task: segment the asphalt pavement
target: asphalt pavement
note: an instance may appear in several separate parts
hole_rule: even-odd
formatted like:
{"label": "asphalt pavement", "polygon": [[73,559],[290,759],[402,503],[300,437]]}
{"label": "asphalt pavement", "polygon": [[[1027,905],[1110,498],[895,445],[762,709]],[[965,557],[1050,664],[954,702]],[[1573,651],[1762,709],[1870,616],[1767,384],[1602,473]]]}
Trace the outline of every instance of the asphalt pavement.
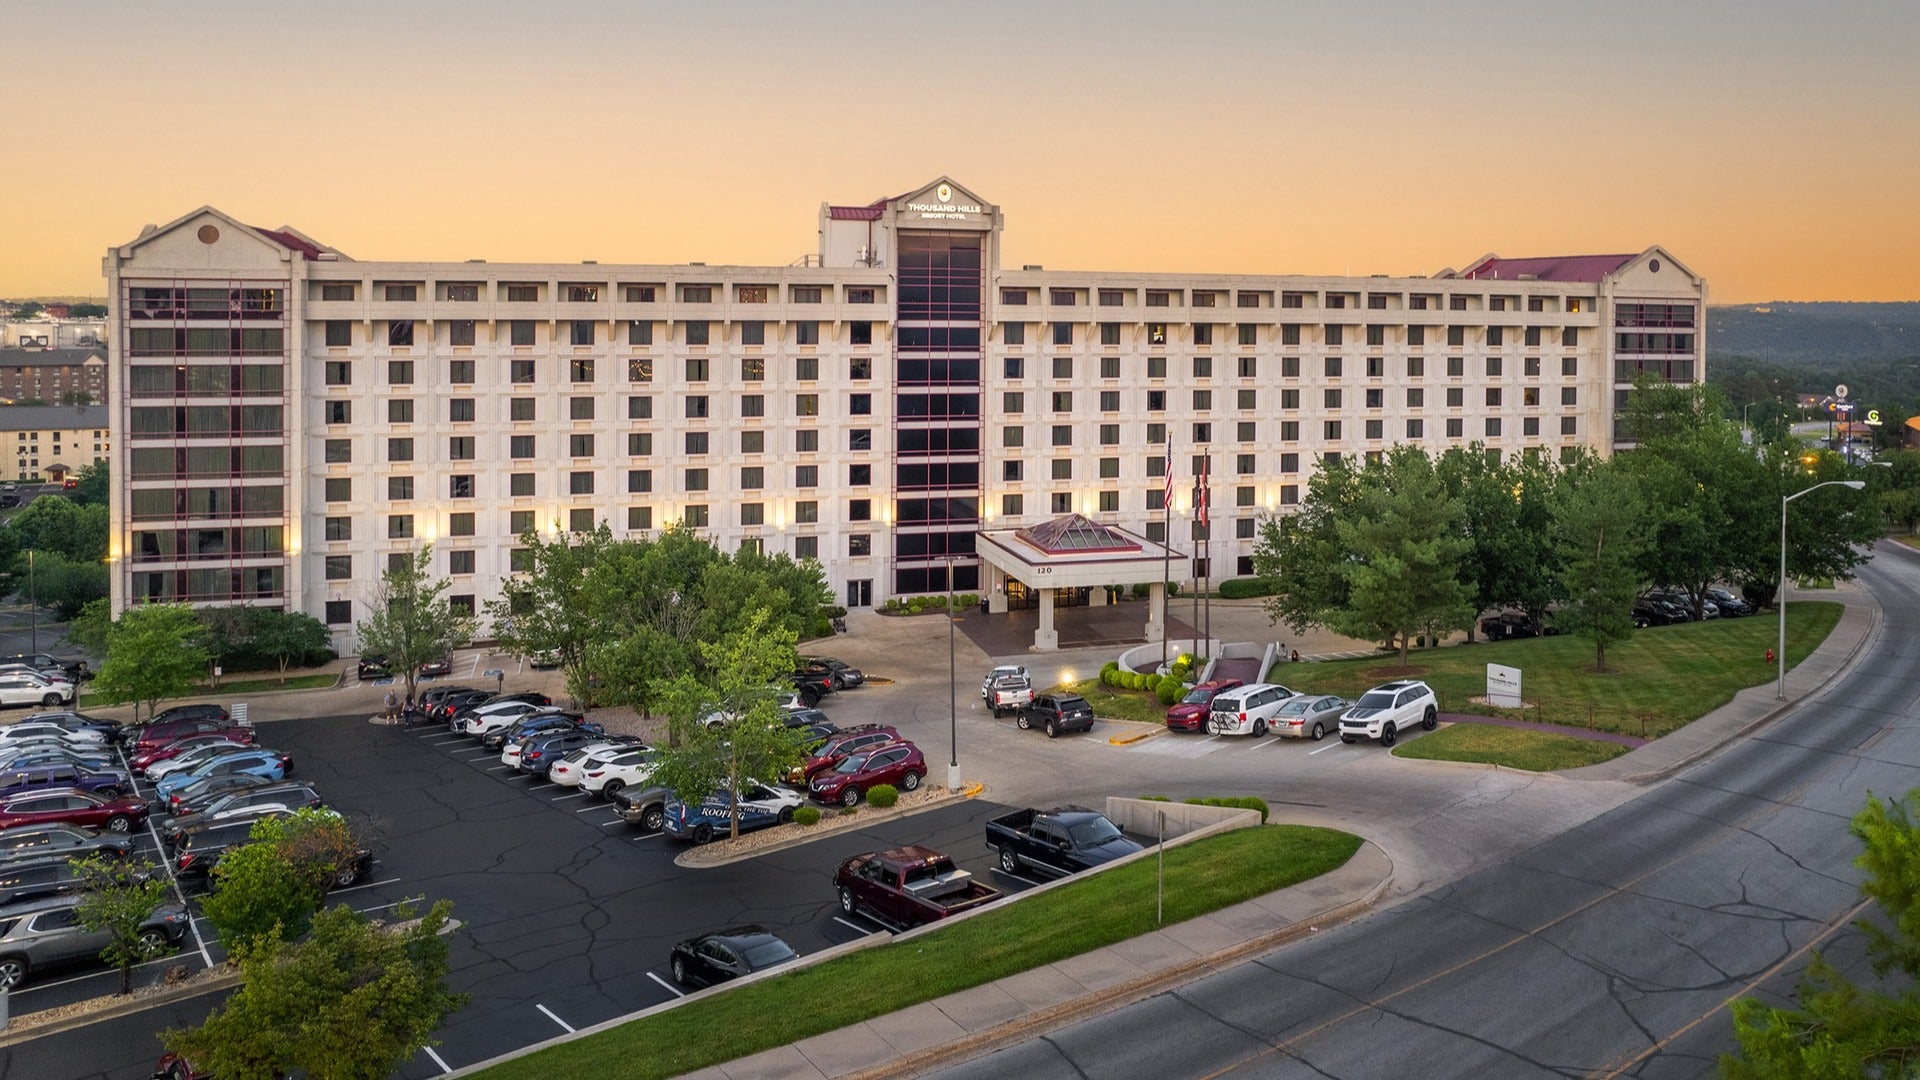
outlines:
{"label": "asphalt pavement", "polygon": [[1853,670],[1752,736],[1607,812],[1450,884],[1435,887],[1347,925],[1184,986],[937,1074],[947,1080],[1017,1076],[1027,1080],[1159,1080],[1297,1077],[1705,1077],[1732,1043],[1726,1002],[1757,990],[1776,996],[1790,989],[1811,947],[1823,946],[1852,969],[1861,967],[1859,938],[1846,928],[1860,902],[1847,823],[1869,795],[1903,794],[1920,778],[1920,556],[1885,544],[1859,576],[1884,613]]}

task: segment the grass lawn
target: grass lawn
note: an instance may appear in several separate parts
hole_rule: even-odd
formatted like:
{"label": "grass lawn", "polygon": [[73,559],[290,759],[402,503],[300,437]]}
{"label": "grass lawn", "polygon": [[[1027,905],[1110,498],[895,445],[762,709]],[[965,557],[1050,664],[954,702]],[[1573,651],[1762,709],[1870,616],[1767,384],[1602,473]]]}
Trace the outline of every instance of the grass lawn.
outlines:
{"label": "grass lawn", "polygon": [[1544,732],[1477,723],[1456,723],[1397,746],[1392,753],[1405,758],[1489,763],[1533,771],[1553,771],[1604,762],[1628,751],[1629,747],[1611,742],[1575,738]]}
{"label": "grass lawn", "polygon": [[1920,535],[1906,534],[1891,535],[1890,538],[1899,543],[1916,548],[1920,548]]}
{"label": "grass lawn", "polygon": [[[1593,673],[1594,646],[1570,635],[1415,651],[1409,656],[1410,670],[1397,671],[1390,653],[1358,660],[1275,665],[1268,678],[1298,690],[1356,696],[1369,687],[1396,677],[1423,677],[1436,691],[1442,711],[1475,712],[1652,737],[1666,734],[1729,701],[1738,690],[1770,681],[1776,669],[1764,658],[1777,639],[1777,616],[1763,615],[1642,630],[1607,651],[1608,672]],[[1794,601],[1788,609],[1788,664],[1796,664],[1828,637],[1844,606],[1832,601]],[[1492,662],[1522,669],[1523,697],[1536,706],[1522,712],[1472,704],[1471,698],[1485,694],[1485,665]]]}
{"label": "grass lawn", "polygon": [[1162,705],[1157,695],[1153,692],[1116,689],[1103,685],[1097,677],[1063,684],[1043,691],[1047,693],[1076,694],[1089,700],[1096,718],[1131,720],[1164,725],[1168,706]]}
{"label": "grass lawn", "polygon": [[[503,1063],[480,1074],[492,1080],[545,1080],[557,1076],[611,1076],[629,1080],[670,1077],[804,1039],[1154,930],[1155,862],[1149,859],[1101,873],[909,941],[870,948],[625,1024],[615,1029]],[[1344,864],[1360,846],[1360,838],[1333,830],[1300,826],[1273,825],[1236,830],[1166,851],[1166,922],[1171,924],[1323,874]]]}
{"label": "grass lawn", "polygon": [[[196,696],[213,694],[261,693],[288,690],[323,688],[334,686],[339,680],[339,675],[328,673],[302,675],[290,675],[283,684],[277,675],[242,679],[223,679],[218,688],[205,684],[196,687],[185,696]],[[125,699],[82,689],[80,700],[87,706],[100,707],[127,703]]]}

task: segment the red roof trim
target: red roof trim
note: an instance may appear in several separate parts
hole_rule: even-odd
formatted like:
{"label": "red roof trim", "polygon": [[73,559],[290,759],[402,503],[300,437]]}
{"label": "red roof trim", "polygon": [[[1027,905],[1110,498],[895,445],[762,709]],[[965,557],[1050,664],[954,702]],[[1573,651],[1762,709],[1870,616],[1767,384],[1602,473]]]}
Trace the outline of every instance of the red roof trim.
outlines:
{"label": "red roof trim", "polygon": [[1515,280],[1523,278],[1562,282],[1599,282],[1639,255],[1635,253],[1610,255],[1575,255],[1508,259],[1492,257],[1470,267],[1460,274],[1461,278],[1485,280]]}
{"label": "red roof trim", "polygon": [[883,211],[882,206],[862,207],[829,206],[829,218],[833,220],[877,220],[881,218]]}
{"label": "red roof trim", "polygon": [[255,231],[289,249],[300,253],[308,260],[316,259],[322,252],[321,248],[291,233],[256,227],[252,227]]}

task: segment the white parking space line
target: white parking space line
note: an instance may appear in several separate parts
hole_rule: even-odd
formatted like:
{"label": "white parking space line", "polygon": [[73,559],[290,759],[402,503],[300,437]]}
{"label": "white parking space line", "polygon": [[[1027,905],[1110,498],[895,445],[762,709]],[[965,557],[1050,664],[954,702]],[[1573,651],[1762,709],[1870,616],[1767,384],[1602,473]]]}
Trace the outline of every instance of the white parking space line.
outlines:
{"label": "white parking space line", "polygon": [[[9,997],[16,997],[32,992],[76,983],[91,979],[118,974],[118,968],[109,968],[52,982],[32,984],[23,988],[18,988],[9,992]],[[156,965],[178,961],[181,957],[177,954],[161,957],[135,965],[134,970]]]}
{"label": "white parking space line", "polygon": [[661,978],[658,974],[650,971],[648,973],[650,978],[677,997],[682,997],[686,996],[685,992],[679,989],[666,980]]}
{"label": "white parking space line", "polygon": [[631,838],[634,842],[638,842],[662,837],[666,835],[664,832],[655,832]]}
{"label": "white parking space line", "polygon": [[1344,745],[1346,744],[1334,743],[1309,752],[1308,756],[1312,756]]}
{"label": "white parking space line", "polygon": [[588,806],[572,812],[578,814],[592,812],[598,810],[606,810],[611,808],[607,806],[598,804]]}
{"label": "white parking space line", "polygon": [[[147,830],[155,846],[155,854],[160,856],[160,863],[166,873],[181,906],[189,910],[185,893],[181,887],[174,866],[174,860],[167,856],[167,850],[158,833],[153,819],[150,815],[146,822]],[[189,926],[204,963],[209,969],[213,966],[210,953],[195,921],[190,918]]]}
{"label": "white parking space line", "polygon": [[542,781],[529,786],[528,791],[536,791],[546,788],[550,788],[560,786],[550,782]]}
{"label": "white parking space line", "polygon": [[600,823],[603,828],[626,823],[624,818],[617,818],[611,821]]}
{"label": "white parking space line", "polygon": [[442,733],[444,737],[438,742],[429,743],[429,745],[437,746],[448,745],[465,741],[464,736],[452,735],[449,733]]}
{"label": "white parking space line", "polygon": [[398,882],[403,879],[395,878],[371,882],[355,886],[332,890],[330,895],[337,895]]}
{"label": "white parking space line", "polygon": [[997,873],[1004,877],[1021,882],[1031,887],[1037,887],[1043,883],[1018,874],[1012,874],[1002,870],[998,870]]}
{"label": "white parking space line", "polygon": [[572,794],[556,797],[550,800],[552,802],[566,801],[568,800],[585,797],[588,793],[584,792],[576,792]]}
{"label": "white parking space line", "polygon": [[1270,735],[1265,739],[1256,743],[1254,748],[1258,749],[1279,744],[1281,740],[1280,736]]}
{"label": "white parking space line", "polygon": [[476,750],[460,751],[455,751],[452,753],[462,756],[467,760],[476,760],[486,757],[492,757],[497,758],[498,754],[496,751],[481,749]]}
{"label": "white parking space line", "polygon": [[443,1075],[452,1071],[449,1065],[434,1050],[430,1045],[422,1048],[428,1056],[441,1068]]}
{"label": "white parking space line", "polygon": [[570,1034],[576,1032],[575,1028],[559,1018],[550,1010],[542,1004],[536,1004],[536,1009],[542,1013],[559,1026],[566,1032]]}
{"label": "white parking space line", "polygon": [[856,924],[838,916],[833,916],[832,921],[864,935],[874,933],[871,929]]}
{"label": "white parking space line", "polygon": [[429,725],[417,730],[407,732],[417,738],[431,737],[440,734],[450,734],[450,732],[440,731],[434,729],[440,725]]}
{"label": "white parking space line", "polygon": [[515,768],[515,766],[507,765],[498,765],[488,769],[487,771],[498,771]]}
{"label": "white parking space line", "polygon": [[410,897],[387,904],[364,908],[353,909],[358,913],[364,914],[391,909],[403,904],[418,903],[424,901],[424,893],[420,896]]}

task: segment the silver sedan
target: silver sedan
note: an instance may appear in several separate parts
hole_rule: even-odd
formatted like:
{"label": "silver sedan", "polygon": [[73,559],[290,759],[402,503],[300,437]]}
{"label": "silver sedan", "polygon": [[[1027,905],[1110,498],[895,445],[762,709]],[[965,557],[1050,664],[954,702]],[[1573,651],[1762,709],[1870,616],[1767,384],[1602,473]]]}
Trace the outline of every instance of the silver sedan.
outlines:
{"label": "silver sedan", "polygon": [[1352,704],[1345,699],[1330,695],[1300,695],[1284,703],[1268,724],[1273,734],[1291,737],[1306,737],[1318,741],[1328,732],[1338,730],[1338,718]]}

